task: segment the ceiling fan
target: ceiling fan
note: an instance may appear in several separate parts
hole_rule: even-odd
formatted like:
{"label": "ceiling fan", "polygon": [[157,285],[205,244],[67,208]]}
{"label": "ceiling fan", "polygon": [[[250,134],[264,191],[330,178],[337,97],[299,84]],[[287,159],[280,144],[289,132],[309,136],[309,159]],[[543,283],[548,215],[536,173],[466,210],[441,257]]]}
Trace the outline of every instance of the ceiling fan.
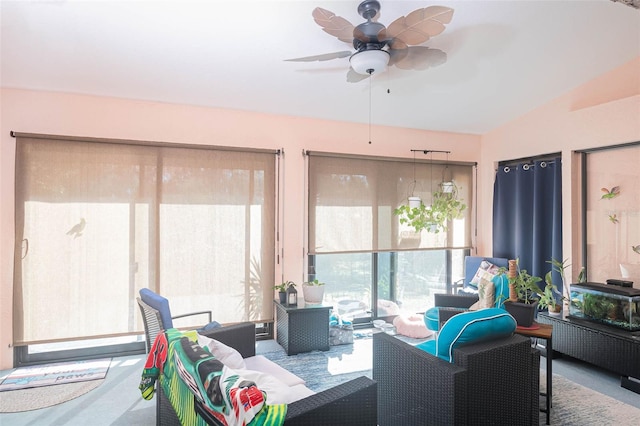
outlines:
{"label": "ceiling fan", "polygon": [[420,70],[446,63],[446,53],[438,49],[433,49],[420,45],[444,31],[445,27],[452,19],[453,9],[442,6],[432,6],[418,9],[397,19],[386,27],[377,21],[381,6],[378,0],[366,0],[359,4],[357,11],[366,21],[356,26],[352,25],[349,21],[323,8],[317,7],[311,12],[315,22],[327,33],[354,47],[355,51],[342,51],[306,57],[289,59],[285,61],[302,62],[323,61],[349,57],[350,67],[347,76],[348,82],[357,82],[375,73],[383,72],[388,65],[407,70]]}

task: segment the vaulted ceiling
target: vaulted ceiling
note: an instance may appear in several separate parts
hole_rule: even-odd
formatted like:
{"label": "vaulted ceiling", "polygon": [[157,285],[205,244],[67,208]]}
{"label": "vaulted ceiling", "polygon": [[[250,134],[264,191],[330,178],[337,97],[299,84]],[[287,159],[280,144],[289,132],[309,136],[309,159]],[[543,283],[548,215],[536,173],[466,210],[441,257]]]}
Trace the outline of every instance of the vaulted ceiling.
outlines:
{"label": "vaulted ceiling", "polygon": [[444,31],[423,45],[446,53],[446,61],[418,71],[395,68],[356,83],[348,82],[349,57],[320,62],[287,62],[288,59],[354,49],[323,31],[312,19],[313,8],[320,6],[356,25],[364,20],[357,12],[358,1],[188,1],[1,1],[1,82],[3,87],[56,91],[225,108],[353,122],[424,129],[481,134],[506,123],[596,77],[640,56],[640,10],[610,0],[522,1],[409,1],[381,0],[380,22],[386,25],[416,9],[438,4],[454,9],[453,18]]}

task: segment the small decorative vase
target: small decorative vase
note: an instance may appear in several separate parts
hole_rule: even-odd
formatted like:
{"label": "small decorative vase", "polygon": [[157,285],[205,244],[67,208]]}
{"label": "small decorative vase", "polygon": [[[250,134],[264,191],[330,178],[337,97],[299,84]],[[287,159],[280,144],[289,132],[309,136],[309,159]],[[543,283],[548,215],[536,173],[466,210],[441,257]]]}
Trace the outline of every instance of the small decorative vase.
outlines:
{"label": "small decorative vase", "polygon": [[286,301],[287,296],[286,292],[278,292],[279,297],[279,301],[281,304],[285,304],[287,300]]}

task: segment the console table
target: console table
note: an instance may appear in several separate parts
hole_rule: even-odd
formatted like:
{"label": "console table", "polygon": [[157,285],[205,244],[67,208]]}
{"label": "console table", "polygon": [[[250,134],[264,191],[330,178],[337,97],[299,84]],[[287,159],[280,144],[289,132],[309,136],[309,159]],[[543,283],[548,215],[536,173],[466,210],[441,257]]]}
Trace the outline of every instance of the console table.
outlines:
{"label": "console table", "polygon": [[315,350],[329,351],[329,324],[330,312],[333,307],[326,305],[312,305],[299,302],[297,306],[289,306],[286,304],[281,304],[278,300],[274,300],[276,319],[276,337],[277,341],[286,351],[287,355],[292,355],[303,352],[309,352]]}
{"label": "console table", "polygon": [[[640,394],[640,387],[637,382],[640,378],[640,335],[620,330],[604,325],[583,320],[568,318],[554,317],[544,313],[538,313],[538,323],[553,324],[553,350],[598,366],[621,375],[621,385],[626,388]],[[635,381],[629,379],[634,377]],[[547,357],[551,356],[547,352]]]}

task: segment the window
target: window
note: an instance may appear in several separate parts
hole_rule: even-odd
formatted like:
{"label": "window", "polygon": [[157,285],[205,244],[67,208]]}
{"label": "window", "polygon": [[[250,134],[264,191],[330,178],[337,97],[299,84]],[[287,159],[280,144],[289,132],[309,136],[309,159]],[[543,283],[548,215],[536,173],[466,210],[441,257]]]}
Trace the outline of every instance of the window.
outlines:
{"label": "window", "polygon": [[598,148],[581,152],[583,180],[583,252],[582,266],[586,267],[588,281],[605,283],[607,279],[622,279],[634,282],[633,287],[640,287],[640,184],[638,166],[640,162],[640,141],[617,146]]}
{"label": "window", "polygon": [[[310,152],[308,158],[309,194],[309,226],[308,231],[309,279],[317,278],[326,283],[325,300],[335,305],[340,313],[367,320],[374,316],[384,316],[396,314],[402,309],[408,312],[422,312],[433,303],[433,292],[446,292],[453,281],[462,277],[463,260],[471,246],[472,164],[450,163],[353,156]],[[411,195],[420,196],[425,203],[429,203],[431,194],[438,189],[440,181],[454,179],[460,190],[460,196],[468,206],[462,218],[451,221],[446,232],[432,233],[425,231],[417,233],[413,229],[401,224],[393,211]]]}
{"label": "window", "polygon": [[[274,273],[276,152],[227,150],[223,148],[161,144],[156,145],[18,134],[16,162],[16,237],[17,245],[15,267],[15,345],[128,335],[142,332],[142,323],[135,299],[140,288],[147,287],[170,299],[172,314],[212,309],[215,320],[222,323],[249,320],[259,321],[272,318],[272,290]],[[176,326],[195,325],[177,322]]]}

